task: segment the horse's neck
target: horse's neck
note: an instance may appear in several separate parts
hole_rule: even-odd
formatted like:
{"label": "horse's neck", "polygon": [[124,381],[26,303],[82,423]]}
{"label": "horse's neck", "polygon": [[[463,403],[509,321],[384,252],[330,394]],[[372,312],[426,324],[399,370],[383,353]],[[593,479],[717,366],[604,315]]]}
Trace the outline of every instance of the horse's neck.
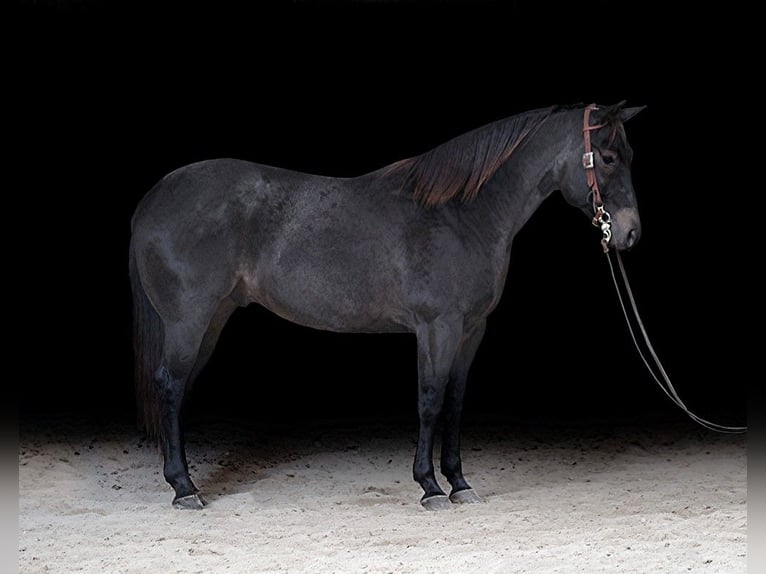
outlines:
{"label": "horse's neck", "polygon": [[547,197],[551,195],[558,187],[565,160],[570,155],[572,138],[561,136],[574,128],[566,118],[552,117],[514,154],[505,162],[485,185],[476,198],[478,217],[489,232],[499,240],[503,240],[509,247],[515,234],[520,230]]}

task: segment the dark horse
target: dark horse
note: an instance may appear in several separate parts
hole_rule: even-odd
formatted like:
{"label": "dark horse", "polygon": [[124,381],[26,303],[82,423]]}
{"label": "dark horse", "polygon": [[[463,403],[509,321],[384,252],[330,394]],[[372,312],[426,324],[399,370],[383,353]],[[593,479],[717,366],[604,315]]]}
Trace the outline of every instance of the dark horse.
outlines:
{"label": "dark horse", "polygon": [[[148,432],[159,438],[164,456],[164,476],[175,492],[174,506],[199,509],[205,504],[188,473],[181,417],[185,397],[193,381],[210,357],[225,323],[236,308],[256,302],[294,323],[337,332],[413,332],[417,337],[419,434],[412,476],[424,489],[423,506],[432,510],[480,500],[462,475],[459,430],[467,373],[485,331],[486,317],[497,305],[505,283],[513,238],[541,203],[557,189],[569,203],[592,217],[597,198],[612,216],[610,247],[626,250],[638,240],[640,227],[630,172],[632,154],[622,124],[642,108],[624,108],[622,103],[608,107],[583,106],[542,108],[497,121],[460,136],[428,152],[358,177],[345,179],[316,176],[232,159],[209,160],[182,167],[164,177],[140,202],[133,217],[130,250],[130,275],[133,289],[137,395],[140,415]],[[449,498],[437,483],[432,459],[435,427],[440,416],[443,424],[441,471],[452,487]],[[583,159],[592,145],[591,166]]]}

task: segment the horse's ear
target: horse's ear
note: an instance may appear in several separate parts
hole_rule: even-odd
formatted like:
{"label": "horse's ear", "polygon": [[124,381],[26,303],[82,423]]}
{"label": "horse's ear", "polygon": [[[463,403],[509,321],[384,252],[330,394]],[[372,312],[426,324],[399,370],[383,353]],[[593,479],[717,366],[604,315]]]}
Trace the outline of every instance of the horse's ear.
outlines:
{"label": "horse's ear", "polygon": [[619,119],[622,123],[626,122],[646,107],[647,106],[631,107],[625,108],[626,100],[619,101],[619,103],[603,108],[604,117],[611,119]]}
{"label": "horse's ear", "polygon": [[619,110],[619,117],[622,123],[624,123],[633,117],[641,111],[646,108],[645,104],[644,106],[632,107],[627,108],[623,108]]}

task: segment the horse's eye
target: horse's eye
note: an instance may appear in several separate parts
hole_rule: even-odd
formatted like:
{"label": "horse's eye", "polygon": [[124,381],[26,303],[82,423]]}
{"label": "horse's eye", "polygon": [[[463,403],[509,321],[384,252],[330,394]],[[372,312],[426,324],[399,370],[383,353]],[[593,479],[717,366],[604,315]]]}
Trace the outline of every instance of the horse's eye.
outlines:
{"label": "horse's eye", "polygon": [[602,158],[605,165],[611,165],[615,163],[616,159],[615,155],[613,153],[605,152],[603,153],[602,154]]}

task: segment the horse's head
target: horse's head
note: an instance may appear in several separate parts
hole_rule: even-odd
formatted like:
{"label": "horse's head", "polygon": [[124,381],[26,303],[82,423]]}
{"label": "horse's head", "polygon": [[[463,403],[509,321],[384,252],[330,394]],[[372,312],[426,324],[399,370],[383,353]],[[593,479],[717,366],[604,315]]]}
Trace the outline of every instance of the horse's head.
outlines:
{"label": "horse's head", "polygon": [[574,145],[577,152],[568,154],[566,176],[561,186],[562,193],[568,203],[581,209],[590,217],[596,216],[599,203],[603,201],[603,209],[610,214],[611,234],[608,245],[619,250],[629,249],[635,245],[640,237],[641,227],[630,171],[633,152],[626,138],[623,123],[641,111],[643,107],[625,108],[622,102],[614,106],[593,108],[580,113],[578,128],[582,126],[582,133],[576,136]]}

